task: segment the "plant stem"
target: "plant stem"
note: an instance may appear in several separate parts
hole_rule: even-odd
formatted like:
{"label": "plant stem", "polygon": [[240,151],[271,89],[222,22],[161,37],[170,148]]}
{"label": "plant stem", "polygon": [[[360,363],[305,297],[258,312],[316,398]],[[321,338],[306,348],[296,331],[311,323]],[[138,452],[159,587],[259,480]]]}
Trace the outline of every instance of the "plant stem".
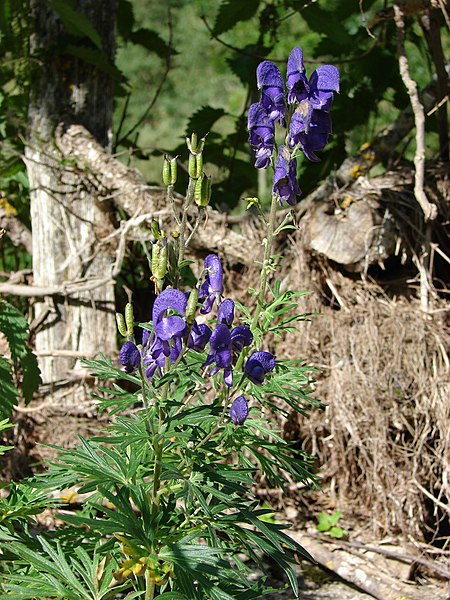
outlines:
{"label": "plant stem", "polygon": [[147,568],[145,572],[145,579],[146,585],[145,596],[145,600],[153,600],[155,591],[155,584],[151,577],[151,573],[148,568]]}
{"label": "plant stem", "polygon": [[272,198],[269,219],[267,223],[267,233],[265,243],[265,248],[263,261],[261,269],[260,282],[257,304],[251,325],[252,330],[257,326],[263,305],[264,305],[265,295],[268,277],[268,268],[272,250],[274,236],[276,213],[278,202],[278,196],[274,194]]}

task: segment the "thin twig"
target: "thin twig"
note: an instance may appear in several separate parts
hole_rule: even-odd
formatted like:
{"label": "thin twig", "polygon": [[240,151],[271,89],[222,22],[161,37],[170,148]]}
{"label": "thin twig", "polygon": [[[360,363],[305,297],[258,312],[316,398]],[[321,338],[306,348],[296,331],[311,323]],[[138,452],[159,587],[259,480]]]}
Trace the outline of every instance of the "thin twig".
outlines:
{"label": "thin twig", "polygon": [[414,191],[416,199],[423,211],[426,220],[434,220],[437,216],[437,207],[433,204],[429,202],[424,191],[425,149],[425,121],[424,108],[420,101],[416,83],[412,78],[410,74],[408,60],[406,55],[405,42],[405,28],[404,13],[397,0],[394,4],[394,16],[397,32],[397,47],[400,73],[410,98],[411,105],[414,115],[416,131],[416,150],[414,159],[415,171],[415,186]]}

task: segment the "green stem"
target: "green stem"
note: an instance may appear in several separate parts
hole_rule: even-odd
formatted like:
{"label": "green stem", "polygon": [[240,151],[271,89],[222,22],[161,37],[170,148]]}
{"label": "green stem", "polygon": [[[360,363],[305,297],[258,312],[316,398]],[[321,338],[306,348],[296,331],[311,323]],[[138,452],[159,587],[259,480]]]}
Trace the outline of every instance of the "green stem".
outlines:
{"label": "green stem", "polygon": [[[191,204],[194,197],[195,185],[195,181],[190,177],[185,201],[183,205],[182,213],[182,217],[178,240],[179,244],[178,253],[178,269],[184,258],[185,246],[185,237],[187,221],[188,209]],[[175,287],[178,285],[179,270],[177,274],[177,279]]]}
{"label": "green stem", "polygon": [[258,323],[261,312],[265,299],[265,295],[268,277],[268,268],[271,255],[274,237],[276,214],[278,202],[278,196],[274,194],[272,197],[269,219],[267,223],[267,232],[265,244],[265,248],[263,262],[261,269],[260,282],[257,304],[251,325],[251,329],[254,330]]}
{"label": "green stem", "polygon": [[155,589],[155,583],[152,579],[151,577],[151,573],[148,568],[147,568],[145,572],[145,579],[146,585],[145,596],[145,600],[152,600],[154,599]]}

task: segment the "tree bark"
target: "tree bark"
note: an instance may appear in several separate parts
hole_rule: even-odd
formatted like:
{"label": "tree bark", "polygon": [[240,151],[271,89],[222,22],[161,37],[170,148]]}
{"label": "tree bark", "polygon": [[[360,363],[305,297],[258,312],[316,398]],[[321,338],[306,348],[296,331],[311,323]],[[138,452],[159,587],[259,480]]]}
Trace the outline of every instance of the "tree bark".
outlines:
{"label": "tree bark", "polygon": [[[31,53],[38,60],[29,108],[29,133],[27,142],[26,159],[30,184],[34,282],[37,286],[58,287],[65,282],[74,282],[78,279],[103,278],[108,279],[112,261],[111,252],[98,244],[98,240],[114,229],[108,216],[97,201],[95,188],[88,188],[69,170],[65,169],[61,154],[55,144],[55,132],[58,125],[67,128],[74,123],[83,124],[103,147],[108,146],[112,120],[113,81],[110,76],[95,66],[71,54],[71,47],[82,45],[91,57],[100,52],[111,61],[114,54],[114,35],[116,8],[116,0],[100,3],[94,0],[78,0],[74,7],[77,12],[87,17],[102,41],[102,49],[96,48],[90,37],[72,39],[58,16],[45,1],[31,0],[30,5],[34,27],[30,42]],[[66,298],[54,296],[45,300],[39,299],[35,305],[36,318],[44,314],[48,314],[36,336],[36,349],[38,354],[48,354],[40,360],[43,382],[51,382],[67,377],[67,373],[77,365],[75,359],[47,355],[53,351],[69,350],[89,354],[98,351],[109,353],[115,349],[116,343],[113,282],[111,280],[101,286]]]}

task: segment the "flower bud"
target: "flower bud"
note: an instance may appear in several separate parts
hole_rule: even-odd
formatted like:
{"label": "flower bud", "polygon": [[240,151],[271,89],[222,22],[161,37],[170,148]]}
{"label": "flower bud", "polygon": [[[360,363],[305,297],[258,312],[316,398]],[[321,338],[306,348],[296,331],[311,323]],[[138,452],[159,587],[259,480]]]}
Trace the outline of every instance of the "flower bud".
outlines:
{"label": "flower bud", "polygon": [[170,157],[166,154],[164,157],[162,176],[163,183],[166,187],[170,185],[171,185],[171,161]]}
{"label": "flower bud", "polygon": [[208,206],[210,200],[211,194],[211,178],[203,174],[197,181],[195,187],[194,196],[196,204],[200,207],[204,207]]}
{"label": "flower bud", "polygon": [[249,410],[247,402],[245,396],[238,396],[233,402],[230,411],[230,418],[234,425],[243,425],[249,414]]}
{"label": "flower bud", "polygon": [[116,321],[119,333],[124,337],[128,336],[127,335],[127,330],[124,317],[121,313],[116,313]]}
{"label": "flower bud", "polygon": [[126,333],[128,337],[132,337],[133,336],[134,326],[134,320],[133,307],[131,303],[127,303],[126,307],[125,308],[125,321],[127,330]]}
{"label": "flower bud", "polygon": [[161,247],[158,242],[159,242],[159,238],[158,241],[152,245],[151,263],[151,267],[152,275],[155,276],[155,274],[158,269],[159,257],[161,249]]}
{"label": "flower bud", "polygon": [[186,321],[188,325],[193,325],[197,308],[199,294],[199,290],[195,287],[191,292],[189,296],[186,308]]}

